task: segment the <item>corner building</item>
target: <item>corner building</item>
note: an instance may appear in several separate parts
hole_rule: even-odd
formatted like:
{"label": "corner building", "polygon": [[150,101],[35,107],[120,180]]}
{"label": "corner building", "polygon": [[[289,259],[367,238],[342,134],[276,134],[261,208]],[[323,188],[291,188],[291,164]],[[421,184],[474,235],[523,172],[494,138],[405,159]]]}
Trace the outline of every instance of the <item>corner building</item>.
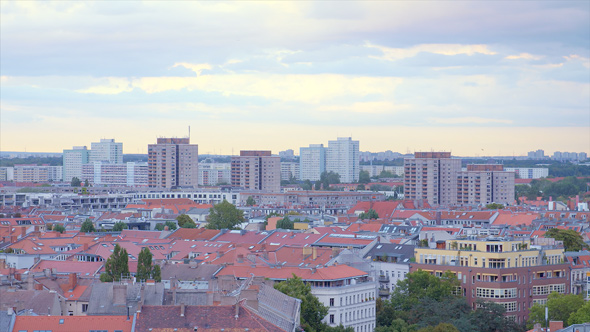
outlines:
{"label": "corner building", "polygon": [[198,186],[198,145],[194,144],[190,144],[190,138],[157,138],[157,144],[148,144],[148,187],[153,188],[160,188],[171,189],[184,187],[189,188]]}
{"label": "corner building", "polygon": [[448,240],[438,248],[415,248],[415,262],[410,265],[410,272],[421,270],[440,276],[447,271],[454,273],[460,282],[460,289],[457,289],[475,310],[477,299],[498,303],[506,309],[506,317],[520,323],[525,322],[528,318],[530,308],[534,303],[545,304],[548,296],[551,292],[566,294],[570,292],[569,264],[564,263],[564,250],[555,246],[537,246],[531,247],[529,241],[495,240],[489,238],[485,240]]}

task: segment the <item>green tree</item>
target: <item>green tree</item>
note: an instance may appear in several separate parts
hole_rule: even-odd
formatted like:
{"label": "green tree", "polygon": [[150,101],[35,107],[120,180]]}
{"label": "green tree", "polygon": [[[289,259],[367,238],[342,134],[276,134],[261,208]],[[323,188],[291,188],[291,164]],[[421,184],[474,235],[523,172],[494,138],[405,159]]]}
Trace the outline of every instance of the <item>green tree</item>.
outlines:
{"label": "green tree", "polygon": [[61,224],[55,224],[52,229],[52,230],[60,233],[64,233],[66,231],[65,227]]}
{"label": "green tree", "polygon": [[504,205],[496,203],[491,203],[486,205],[486,208],[492,210],[500,210],[504,208]]}
{"label": "green tree", "polygon": [[311,292],[311,285],[304,283],[302,279],[293,274],[293,278],[275,284],[274,288],[289,296],[297,298],[301,300],[301,325],[306,332],[318,332],[323,331],[325,324],[321,322],[328,312],[328,308],[321,303]]}
{"label": "green tree", "polygon": [[71,187],[77,187],[81,186],[81,182],[79,178],[75,177],[74,176],[71,180]]}
{"label": "green tree", "polygon": [[361,183],[366,184],[371,182],[371,178],[369,172],[364,170],[363,170],[359,172],[359,178],[358,182]]}
{"label": "green tree", "polygon": [[[548,295],[546,306],[548,307],[549,318],[550,320],[563,321],[566,326],[568,324],[570,316],[580,310],[584,305],[584,300],[581,295],[567,294],[567,295],[554,292]],[[527,323],[527,327],[531,327],[536,323],[544,324],[545,320],[545,305],[534,304],[529,311],[529,319]]]}
{"label": "green tree", "polygon": [[392,178],[397,177],[391,172],[386,170],[382,170],[379,175],[379,178]]}
{"label": "green tree", "polygon": [[252,206],[256,205],[256,202],[252,196],[248,196],[247,200],[246,201],[246,205],[248,206]]}
{"label": "green tree", "polygon": [[455,326],[449,323],[440,323],[434,327],[423,328],[423,329],[418,330],[418,332],[461,332]]}
{"label": "green tree", "polygon": [[583,240],[582,236],[574,230],[569,230],[562,229],[552,228],[544,234],[544,237],[549,237],[559,241],[563,241],[564,247],[566,251],[580,251],[589,247]]}
{"label": "green tree", "polygon": [[89,185],[89,180],[87,179],[85,179],[84,184],[85,187],[88,187]]}
{"label": "green tree", "polygon": [[243,211],[239,210],[232,204],[225,200],[221,203],[214,205],[210,210],[208,218],[207,216],[208,223],[206,228],[211,229],[236,229],[238,225],[244,222]]}
{"label": "green tree", "polygon": [[570,314],[570,316],[568,320],[568,324],[570,325],[577,324],[581,324],[585,323],[590,322],[590,301],[586,301],[582,307],[581,307],[576,311]]}
{"label": "green tree", "polygon": [[178,223],[178,226],[182,228],[196,228],[196,223],[188,215],[184,214],[180,214],[176,219]]}
{"label": "green tree", "polygon": [[116,222],[113,227],[112,230],[112,231],[116,232],[120,232],[124,230],[124,229],[128,229],[128,225],[126,223],[122,222]]}
{"label": "green tree", "polygon": [[96,230],[92,221],[90,221],[92,220],[88,218],[82,223],[81,228],[81,232],[88,233],[93,232],[97,231]]}
{"label": "green tree", "polygon": [[306,180],[301,184],[301,188],[304,190],[312,190],[312,187],[313,185],[311,181],[307,179],[308,180]]}
{"label": "green tree", "polygon": [[[152,261],[152,254],[150,250],[145,246],[140,252],[138,257],[138,261],[136,277],[137,280],[141,280],[154,279],[158,282],[161,281],[161,275],[160,270],[158,265],[153,266]],[[157,268],[158,271],[156,271],[156,266]]]}
{"label": "green tree", "polygon": [[155,229],[155,230],[162,231],[164,230],[167,225],[169,231],[176,230],[177,228],[177,224],[171,221],[168,221],[163,224],[161,223],[156,224]]}
{"label": "green tree", "polygon": [[392,320],[389,324],[381,326],[377,326],[375,329],[375,332],[412,332],[416,331],[416,327],[413,325],[411,325],[399,318]]}
{"label": "green tree", "polygon": [[102,282],[106,282],[119,281],[123,277],[129,277],[128,255],[126,249],[120,247],[119,244],[116,244],[112,254],[107,260],[105,264],[105,272],[101,274],[100,279]]}
{"label": "green tree", "polygon": [[356,189],[357,190],[366,190],[365,187],[365,185],[363,184],[359,184]]}
{"label": "green tree", "polygon": [[[321,185],[324,190],[328,190],[331,184],[336,184],[340,183],[340,176],[339,174],[332,171],[326,172],[328,171],[324,171],[320,176],[320,180],[318,181],[322,184]],[[318,182],[316,182],[316,190],[318,190]]]}
{"label": "green tree", "polygon": [[288,216],[285,216],[284,218],[277,221],[276,228],[279,229],[294,229],[294,222],[290,220]]}
{"label": "green tree", "polygon": [[364,212],[359,215],[359,219],[361,220],[368,219],[378,219],[379,217],[378,213],[373,209],[372,208],[365,212]]}

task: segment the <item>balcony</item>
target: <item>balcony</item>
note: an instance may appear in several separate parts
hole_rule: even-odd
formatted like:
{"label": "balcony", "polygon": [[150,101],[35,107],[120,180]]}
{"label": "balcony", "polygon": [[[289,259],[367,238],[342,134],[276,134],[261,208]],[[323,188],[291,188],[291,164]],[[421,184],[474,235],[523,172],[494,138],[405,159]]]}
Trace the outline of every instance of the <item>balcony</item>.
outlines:
{"label": "balcony", "polygon": [[378,293],[380,297],[388,297],[390,294],[390,290],[387,288],[380,288]]}
{"label": "balcony", "polygon": [[389,277],[384,275],[380,275],[378,281],[381,283],[389,283],[390,281]]}

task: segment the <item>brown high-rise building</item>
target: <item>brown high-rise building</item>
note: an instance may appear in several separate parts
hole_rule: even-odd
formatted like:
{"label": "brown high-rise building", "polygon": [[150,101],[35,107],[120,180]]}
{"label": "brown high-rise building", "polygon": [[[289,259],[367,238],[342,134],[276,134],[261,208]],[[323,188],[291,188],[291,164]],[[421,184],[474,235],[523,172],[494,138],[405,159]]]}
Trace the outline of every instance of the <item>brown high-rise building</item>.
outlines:
{"label": "brown high-rise building", "polygon": [[280,174],[281,172],[280,157],[271,155],[271,151],[240,151],[240,156],[231,157],[231,183],[233,187],[238,187],[250,190],[259,190],[265,192],[280,192]]}
{"label": "brown high-rise building", "polygon": [[148,186],[151,188],[161,188],[170,189],[184,187],[198,187],[198,145],[194,144],[190,144],[190,138],[157,138],[157,144],[148,144]]}
{"label": "brown high-rise building", "polygon": [[457,203],[471,205],[486,205],[492,203],[496,203],[509,205],[514,202],[515,180],[515,172],[503,171],[503,165],[499,164],[479,164],[477,165],[467,165],[467,170],[458,172],[457,175]]}
{"label": "brown high-rise building", "polygon": [[461,171],[461,160],[457,159],[451,159],[451,152],[416,152],[414,158],[404,159],[404,166],[405,177],[404,184],[404,195],[406,199],[417,200],[427,200],[429,204],[433,205],[446,204],[453,204],[456,202],[457,190],[457,172]]}

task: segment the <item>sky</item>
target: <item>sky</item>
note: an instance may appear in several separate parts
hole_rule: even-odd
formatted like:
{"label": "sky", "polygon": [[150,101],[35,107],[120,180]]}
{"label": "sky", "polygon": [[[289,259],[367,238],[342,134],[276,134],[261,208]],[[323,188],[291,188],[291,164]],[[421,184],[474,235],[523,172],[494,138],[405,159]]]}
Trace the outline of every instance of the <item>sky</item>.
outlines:
{"label": "sky", "polygon": [[201,154],[237,154],[239,150],[253,149],[279,151],[317,144],[347,136],[360,141],[360,151],[449,151],[458,156],[521,156],[532,150],[590,152],[590,1],[220,1],[0,1],[0,151],[56,152],[108,138],[123,142],[124,153],[147,153],[147,145],[155,143],[158,137],[186,137],[188,133]]}

